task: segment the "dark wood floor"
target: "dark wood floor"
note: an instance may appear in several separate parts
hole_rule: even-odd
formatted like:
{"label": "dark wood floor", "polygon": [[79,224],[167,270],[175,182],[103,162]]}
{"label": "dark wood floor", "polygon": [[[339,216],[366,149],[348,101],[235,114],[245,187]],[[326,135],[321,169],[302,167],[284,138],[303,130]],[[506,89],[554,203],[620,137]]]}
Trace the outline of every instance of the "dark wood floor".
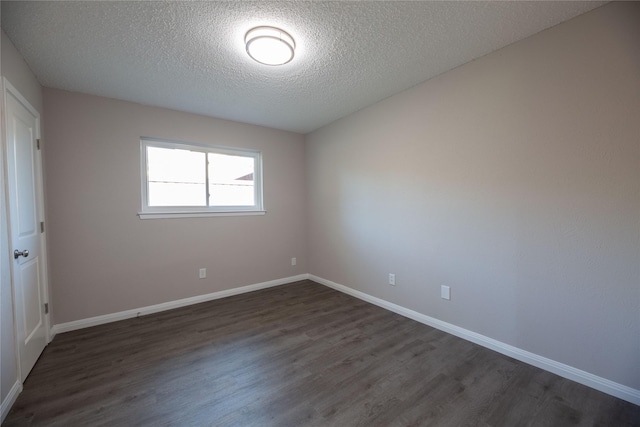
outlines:
{"label": "dark wood floor", "polygon": [[28,379],[3,426],[43,425],[68,426],[395,426],[454,426],[463,425],[496,426],[640,425],[640,407],[625,402],[317,284],[305,281],[142,317],[58,335],[46,349]]}

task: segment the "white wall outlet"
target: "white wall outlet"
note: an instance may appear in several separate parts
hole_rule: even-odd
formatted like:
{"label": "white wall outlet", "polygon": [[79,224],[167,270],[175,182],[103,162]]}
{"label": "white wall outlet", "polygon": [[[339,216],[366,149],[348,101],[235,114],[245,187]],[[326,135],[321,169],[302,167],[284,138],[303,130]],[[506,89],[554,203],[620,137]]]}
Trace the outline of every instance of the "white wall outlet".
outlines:
{"label": "white wall outlet", "polygon": [[451,299],[450,288],[451,287],[447,286],[442,285],[441,288],[441,298],[446,300],[450,300]]}
{"label": "white wall outlet", "polygon": [[202,279],[206,278],[206,268],[200,268],[199,271],[199,278]]}
{"label": "white wall outlet", "polygon": [[396,284],[395,274],[391,273],[390,272],[388,281],[389,285],[393,286],[397,285]]}
{"label": "white wall outlet", "polygon": [[296,257],[292,257],[291,260],[291,266],[296,266],[297,262],[297,261]]}

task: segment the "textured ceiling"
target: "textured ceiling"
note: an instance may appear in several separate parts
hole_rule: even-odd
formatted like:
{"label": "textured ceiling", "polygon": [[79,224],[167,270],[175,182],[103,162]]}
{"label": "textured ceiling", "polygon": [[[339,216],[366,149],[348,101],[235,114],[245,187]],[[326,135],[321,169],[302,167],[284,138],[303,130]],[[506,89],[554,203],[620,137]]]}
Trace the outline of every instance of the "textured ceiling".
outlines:
{"label": "textured ceiling", "polygon": [[[19,50],[44,86],[91,94],[305,133],[453,68],[592,9],[604,3],[575,1],[563,2],[411,2],[389,1],[328,2],[96,2],[15,2],[1,1],[2,28]],[[297,46],[295,60],[281,67],[264,66],[252,61],[245,52],[243,38],[247,30],[258,25],[280,26],[295,38]]]}

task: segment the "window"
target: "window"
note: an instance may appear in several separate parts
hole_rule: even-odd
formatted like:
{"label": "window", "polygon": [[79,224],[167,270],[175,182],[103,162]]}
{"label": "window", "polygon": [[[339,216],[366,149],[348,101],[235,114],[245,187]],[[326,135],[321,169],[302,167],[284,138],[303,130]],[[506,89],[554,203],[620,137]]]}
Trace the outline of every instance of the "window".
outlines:
{"label": "window", "polygon": [[261,153],[257,151],[142,138],[141,143],[142,198],[142,210],[139,214],[141,219],[156,218],[249,214],[264,214],[262,203],[261,162]]}

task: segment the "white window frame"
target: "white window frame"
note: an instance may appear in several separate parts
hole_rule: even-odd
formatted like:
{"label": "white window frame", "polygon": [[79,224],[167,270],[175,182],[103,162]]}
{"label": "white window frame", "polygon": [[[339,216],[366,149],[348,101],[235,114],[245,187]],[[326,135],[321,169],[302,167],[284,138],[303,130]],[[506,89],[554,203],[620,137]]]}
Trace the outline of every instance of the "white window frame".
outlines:
{"label": "white window frame", "polygon": [[[140,219],[200,217],[247,215],[264,215],[262,177],[262,152],[255,150],[196,143],[191,143],[154,138],[142,137],[140,141],[141,188],[142,204],[141,211],[137,213]],[[148,206],[148,182],[147,147],[153,147],[186,150],[207,153],[224,154],[254,158],[254,195],[255,205],[249,206]],[[208,192],[208,181],[206,187]]]}

